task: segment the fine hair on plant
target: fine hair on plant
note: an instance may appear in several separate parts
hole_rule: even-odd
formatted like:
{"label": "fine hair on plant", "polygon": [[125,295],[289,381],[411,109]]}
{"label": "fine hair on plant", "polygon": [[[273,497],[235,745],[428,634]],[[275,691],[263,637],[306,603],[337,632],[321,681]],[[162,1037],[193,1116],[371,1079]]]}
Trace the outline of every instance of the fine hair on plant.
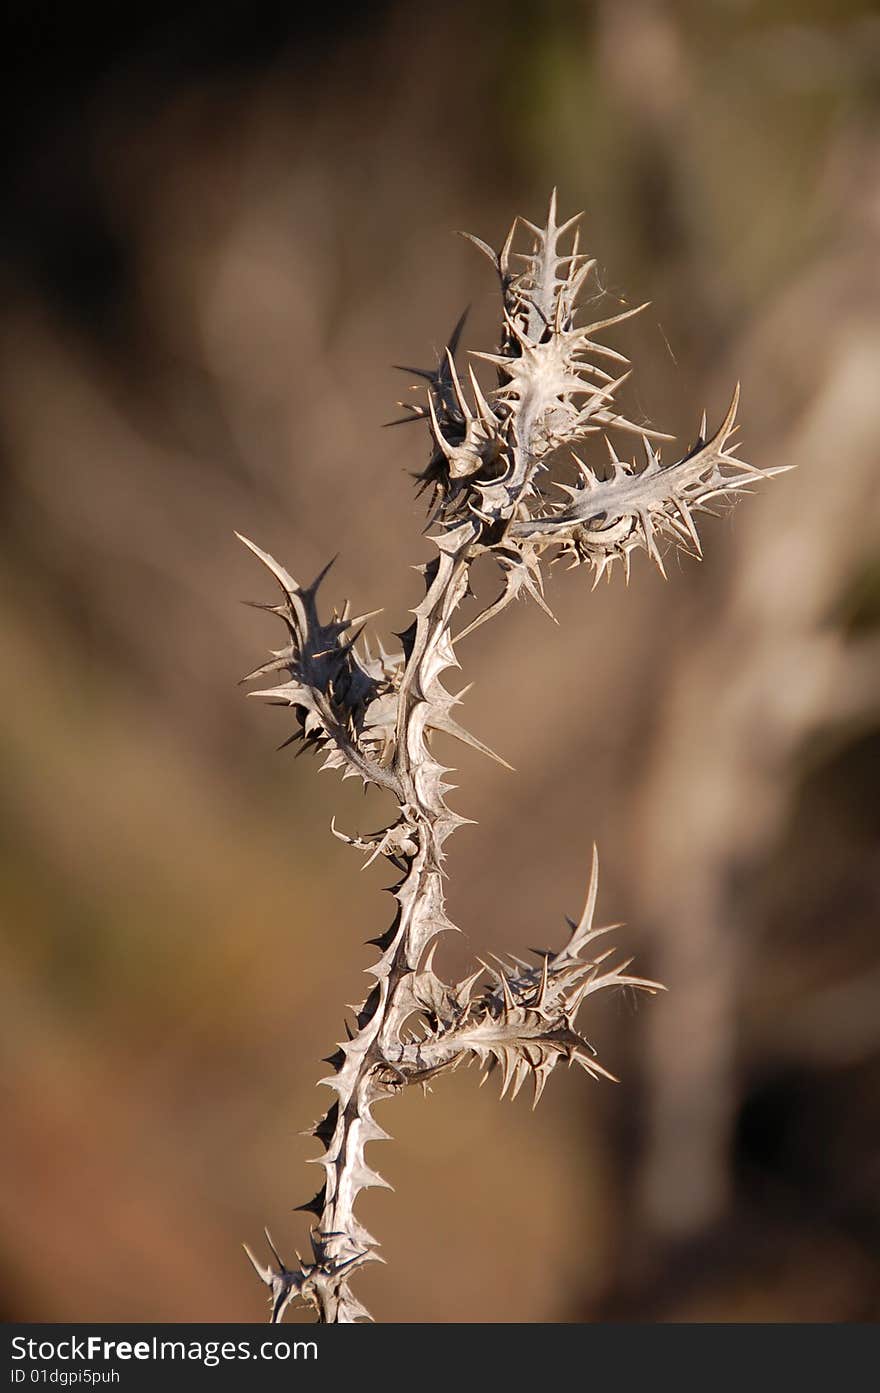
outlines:
{"label": "fine hair on plant", "polygon": [[[629,373],[627,359],[599,336],[645,307],[578,324],[578,302],[596,264],[579,249],[579,216],[558,224],[555,192],[543,226],[516,218],[500,253],[466,233],[493,265],[501,286],[501,327],[497,350],[468,354],[492,371],[491,389],[458,360],[463,316],[435,367],[413,371],[421,392],[403,420],[423,423],[430,437],[430,457],[416,480],[429,499],[431,557],[423,567],[425,594],[392,652],[363,637],[367,615],[319,611],[319,592],[328,568],[306,587],[253,542],[243,540],[273,575],[282,593],[268,608],[285,626],[284,644],[247,678],[273,682],[252,694],[292,708],[297,724],[291,738],[321,754],[324,765],[390,794],[397,812],[389,824],[368,835],[335,834],[370,860],[383,856],[394,870],[395,918],[376,939],[371,989],[330,1061],[331,1105],[312,1131],[323,1150],[324,1184],[302,1208],[314,1215],[309,1255],[288,1266],[269,1239],[273,1262],[265,1266],[247,1250],[269,1293],[275,1323],[295,1301],[311,1307],[323,1323],[370,1319],[352,1286],[360,1268],[377,1257],[377,1243],[356,1215],[359,1195],[368,1187],[385,1185],[366,1149],[389,1135],[373,1113],[377,1104],[467,1062],[500,1077],[502,1096],[530,1083],[536,1105],[557,1064],[578,1065],[593,1078],[612,1078],[577,1024],[579,1013],[591,994],[619,985],[654,994],[659,984],[630,973],[594,925],[599,873],[595,847],[584,910],[558,949],[535,951],[535,962],[480,962],[462,981],[444,982],[432,966],[439,936],[455,928],[445,910],[446,842],[467,819],[447,804],[449,769],[436,758],[434,733],[450,735],[493,758],[499,758],[461,725],[455,712],[465,693],[446,690],[443,674],[459,666],[456,645],[522,595],[544,608],[544,567],[559,559],[586,568],[594,583],[619,568],[629,578],[632,554],[642,549],[665,575],[663,555],[670,545],[701,556],[696,517],[781,469],[759,469],[739,460],[733,443],[738,388],[719,427],[710,435],[704,419],[692,446],[676,463],[662,464],[657,434],[618,413],[616,398]],[[473,564],[486,555],[496,561],[502,584],[497,598],[466,626],[458,618]],[[634,439],[637,461],[624,447]]]}

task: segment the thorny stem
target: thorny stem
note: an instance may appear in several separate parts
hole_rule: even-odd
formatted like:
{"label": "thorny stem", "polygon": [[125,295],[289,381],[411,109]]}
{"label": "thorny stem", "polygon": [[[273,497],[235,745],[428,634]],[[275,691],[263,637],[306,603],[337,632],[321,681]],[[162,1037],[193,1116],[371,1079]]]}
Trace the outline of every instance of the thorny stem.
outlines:
{"label": "thorny stem", "polygon": [[[276,1266],[265,1266],[246,1250],[271,1294],[273,1322],[296,1300],[312,1306],[323,1323],[370,1319],[350,1285],[359,1266],[378,1258],[377,1243],[354,1215],[357,1198],[365,1188],[387,1184],[365,1160],[366,1144],[388,1136],[373,1116],[374,1104],[463,1063],[476,1061],[487,1075],[500,1067],[503,1095],[532,1079],[535,1105],[557,1063],[576,1063],[592,1076],[612,1078],[574,1022],[586,995],[618,983],[655,993],[660,984],[627,974],[628,962],[609,963],[610,951],[586,952],[605,930],[592,928],[599,876],[595,852],[586,906],[562,950],[536,952],[537,964],[482,965],[461,983],[445,984],[432,969],[437,937],[456,928],[444,912],[445,841],[465,820],[446,805],[446,768],[432,755],[432,734],[443,731],[498,759],[457,723],[452,713],[459,699],[442,687],[441,675],[456,663],[455,644],[525,591],[545,609],[541,564],[546,552],[590,567],[597,581],[621,559],[628,576],[632,551],[644,549],[663,572],[660,540],[701,553],[693,514],[780,469],[759,470],[738,460],[729,446],[738,398],[711,440],[704,423],[693,447],[676,463],[663,467],[647,433],[615,412],[613,397],[629,372],[614,378],[595,359],[628,367],[624,357],[594,336],[637,310],[576,328],[577,297],[595,264],[578,251],[577,217],[559,227],[554,192],[544,227],[522,222],[532,241],[528,253],[513,251],[517,219],[500,254],[471,238],[492,262],[500,279],[503,311],[499,352],[471,354],[495,366],[498,385],[486,394],[471,367],[467,393],[455,363],[462,318],[435,370],[409,370],[428,383],[426,405],[407,405],[408,418],[429,425],[432,452],[419,484],[433,490],[436,557],[424,567],[426,592],[396,654],[357,646],[362,618],[334,614],[322,624],[315,603],[322,576],[304,589],[272,558],[247,541],[281,586],[282,602],[267,608],[285,622],[289,642],[250,677],[282,672],[288,680],[256,694],[295,709],[299,727],[293,737],[323,753],[326,765],[391,792],[399,808],[394,822],[367,837],[336,835],[373,859],[382,854],[397,871],[395,921],[374,943],[381,955],[369,970],[375,982],[345,1039],[328,1061],[334,1071],[322,1081],[337,1096],[311,1132],[323,1145],[324,1185],[302,1209],[314,1213],[310,1259],[288,1268],[268,1239]],[[569,501],[549,507],[540,477],[557,469],[560,452],[609,429],[642,436],[645,464],[622,462],[609,442],[606,465],[588,464],[572,452],[578,471],[575,486],[557,483]],[[505,582],[500,596],[454,637],[453,620],[468,591],[470,566],[485,553],[496,559]],[[567,253],[559,247],[570,232],[574,236]]]}

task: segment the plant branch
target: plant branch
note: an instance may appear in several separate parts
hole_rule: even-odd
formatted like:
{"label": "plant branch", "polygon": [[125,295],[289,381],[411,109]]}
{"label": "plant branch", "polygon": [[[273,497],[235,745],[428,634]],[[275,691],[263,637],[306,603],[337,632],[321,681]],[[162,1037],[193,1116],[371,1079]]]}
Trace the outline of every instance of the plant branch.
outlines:
{"label": "plant branch", "polygon": [[[418,486],[432,490],[434,557],[424,566],[425,592],[396,654],[357,645],[366,616],[319,618],[315,600],[325,572],[304,589],[270,556],[246,541],[282,587],[282,602],[267,608],[285,623],[288,642],[250,677],[281,674],[280,684],[255,694],[294,710],[299,725],[291,739],[318,750],[327,765],[390,792],[398,808],[393,822],[366,837],[334,833],[372,859],[383,855],[397,871],[395,920],[374,943],[380,955],[369,971],[375,981],[356,1017],[356,1027],[329,1058],[331,1073],[321,1081],[335,1098],[312,1132],[323,1148],[324,1183],[303,1209],[314,1214],[310,1258],[289,1269],[272,1246],[274,1267],[251,1260],[271,1294],[273,1321],[279,1321],[292,1301],[309,1303],[323,1322],[351,1322],[369,1317],[350,1285],[359,1267],[378,1258],[377,1243],[354,1214],[360,1192],[385,1182],[364,1156],[367,1143],[388,1138],[372,1113],[377,1103],[468,1061],[501,1074],[503,1092],[514,1096],[529,1078],[537,1101],[557,1064],[577,1064],[593,1077],[612,1078],[575,1022],[587,996],[618,985],[655,993],[660,984],[627,973],[628,962],[611,965],[609,950],[594,954],[598,864],[595,854],[586,908],[559,952],[539,951],[537,964],[483,965],[458,984],[444,984],[431,965],[439,934],[457,929],[445,913],[445,841],[466,819],[447,806],[448,772],[432,750],[433,735],[443,731],[498,759],[451,714],[460,701],[443,686],[443,673],[458,665],[454,645],[525,591],[544,609],[542,559],[548,551],[589,567],[596,581],[620,558],[628,577],[632,552],[642,548],[663,571],[662,543],[701,553],[693,515],[779,469],[759,470],[738,460],[730,446],[738,396],[711,440],[703,424],[694,446],[675,464],[664,466],[650,439],[664,438],[625,419],[614,403],[629,371],[612,376],[602,363],[629,369],[622,354],[596,337],[644,306],[578,328],[576,302],[596,263],[580,252],[576,217],[558,225],[555,192],[543,228],[517,219],[500,253],[471,238],[494,264],[501,285],[502,319],[499,351],[470,355],[495,367],[497,383],[485,391],[471,366],[464,386],[456,361],[463,316],[434,370],[411,370],[426,387],[425,404],[409,405],[406,420],[428,424],[432,449]],[[645,464],[625,463],[608,443],[609,461],[594,465],[576,455],[577,484],[558,484],[568,501],[548,508],[546,490],[563,452],[609,430],[642,436]],[[504,585],[497,599],[454,637],[452,630],[475,559],[488,554],[497,562]],[[520,228],[530,237],[528,251],[513,248]]]}

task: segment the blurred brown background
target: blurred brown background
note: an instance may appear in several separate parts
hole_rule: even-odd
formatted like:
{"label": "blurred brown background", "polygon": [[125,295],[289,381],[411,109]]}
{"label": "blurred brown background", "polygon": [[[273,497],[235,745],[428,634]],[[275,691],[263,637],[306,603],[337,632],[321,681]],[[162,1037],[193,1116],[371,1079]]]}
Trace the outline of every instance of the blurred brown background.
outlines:
{"label": "blurred brown background", "polygon": [[657,1001],[599,1000],[585,1024],[620,1087],[555,1076],[534,1119],[525,1096],[504,1106],[465,1072],[383,1110],[395,1141],[373,1153],[397,1194],[368,1194],[363,1211],[389,1265],[365,1272],[358,1288],[378,1320],[868,1320],[880,1305],[880,8],[861,0],[343,5],[295,19],[280,3],[137,4],[112,21],[34,1],[6,6],[0,356],[2,479],[2,1148],[0,1158],[0,1308],[15,1320],[263,1320],[265,1299],[238,1246],[268,1225],[284,1250],[304,1245],[314,1143],[298,1135],[327,1104],[314,1082],[364,984],[365,940],[387,925],[386,876],[329,835],[377,827],[383,810],[276,745],[291,729],[284,715],[245,701],[235,682],[276,640],[274,622],[237,602],[271,597],[271,584],[231,535],[241,529],[307,580],[338,550],[326,598],[385,609],[384,632],[401,628],[420,588],[409,568],[429,555],[409,477],[427,451],[421,427],[382,433],[405,383],[390,363],[428,364],[468,302],[467,346],[493,347],[498,303],[490,269],[452,230],[465,227],[497,244],[515,213],[539,217],[556,182],[565,214],[579,209],[611,303],[653,301],[614,341],[638,367],[626,407],[687,442],[705,405],[717,421],[740,377],[745,458],[799,467],[703,530],[706,562],[673,561],[666,585],[645,559],[590,597],[583,573],[555,573],[548,595],[562,627],[523,605],[461,646],[469,726],[516,765],[516,776],[457,751],[460,811],[480,820],[451,843],[449,906],[466,935],[442,947],[437,965],[457,971],[475,954],[560,941],[564,914],[579,910],[593,838],[602,850],[601,916],[627,920],[615,940],[671,989]]}

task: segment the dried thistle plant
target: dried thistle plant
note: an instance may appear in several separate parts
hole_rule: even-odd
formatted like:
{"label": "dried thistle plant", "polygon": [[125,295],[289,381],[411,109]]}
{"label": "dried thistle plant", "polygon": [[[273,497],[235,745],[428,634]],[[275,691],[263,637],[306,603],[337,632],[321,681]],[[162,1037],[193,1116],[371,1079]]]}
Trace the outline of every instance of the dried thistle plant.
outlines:
{"label": "dried thistle plant", "polygon": [[[365,1157],[367,1144],[389,1136],[373,1115],[375,1104],[465,1062],[477,1062],[485,1075],[500,1069],[502,1096],[531,1080],[535,1104],[558,1064],[577,1064],[593,1077],[612,1078],[575,1022],[587,996],[619,984],[654,993],[660,985],[632,974],[596,943],[606,930],[593,926],[599,878],[595,849],[586,907],[560,950],[536,952],[537,963],[484,964],[460,982],[445,983],[432,968],[438,935],[455,929],[444,907],[445,843],[466,820],[446,804],[448,772],[432,751],[432,733],[445,732],[496,759],[452,715],[463,694],[453,695],[441,684],[444,671],[457,665],[456,644],[525,591],[544,609],[542,563],[564,557],[591,570],[595,583],[620,560],[628,580],[632,553],[642,548],[663,573],[662,545],[669,543],[701,555],[694,517],[780,469],[760,470],[736,458],[732,444],[738,392],[718,430],[709,438],[705,422],[685,457],[664,467],[651,441],[664,438],[625,419],[614,406],[629,363],[596,336],[644,307],[578,326],[578,298],[596,264],[579,250],[578,216],[558,226],[555,193],[543,228],[517,218],[500,254],[470,236],[498,271],[503,320],[498,352],[470,354],[492,365],[498,385],[485,391],[471,366],[465,386],[455,363],[462,320],[435,369],[412,372],[427,384],[425,405],[407,405],[407,418],[428,424],[432,452],[418,484],[431,492],[433,557],[423,568],[426,592],[397,651],[372,653],[360,635],[367,616],[319,615],[316,597],[327,569],[305,588],[270,556],[242,537],[281,585],[280,603],[264,607],[284,621],[287,643],[247,679],[281,675],[279,684],[251,694],[294,708],[299,726],[291,738],[322,753],[326,766],[391,793],[399,812],[391,824],[366,837],[337,835],[371,859],[384,855],[397,872],[395,920],[374,942],[380,955],[370,970],[375,982],[323,1080],[336,1097],[312,1132],[323,1146],[324,1185],[302,1209],[314,1213],[310,1259],[288,1268],[269,1240],[277,1266],[264,1266],[247,1250],[271,1297],[273,1323],[296,1301],[314,1307],[321,1322],[351,1322],[370,1318],[350,1286],[358,1268],[377,1257],[377,1243],[355,1216],[358,1197],[366,1187],[387,1185]],[[504,577],[501,593],[473,622],[453,634],[457,609],[468,594],[470,566],[488,553]],[[639,464],[621,459],[610,441],[615,432],[638,436],[646,458]],[[586,462],[577,452],[596,435],[603,435],[609,456],[600,463]],[[573,483],[553,482],[572,457],[577,468]],[[530,240],[526,251],[513,248],[521,230]],[[548,496],[548,486],[562,491],[562,502]]]}

